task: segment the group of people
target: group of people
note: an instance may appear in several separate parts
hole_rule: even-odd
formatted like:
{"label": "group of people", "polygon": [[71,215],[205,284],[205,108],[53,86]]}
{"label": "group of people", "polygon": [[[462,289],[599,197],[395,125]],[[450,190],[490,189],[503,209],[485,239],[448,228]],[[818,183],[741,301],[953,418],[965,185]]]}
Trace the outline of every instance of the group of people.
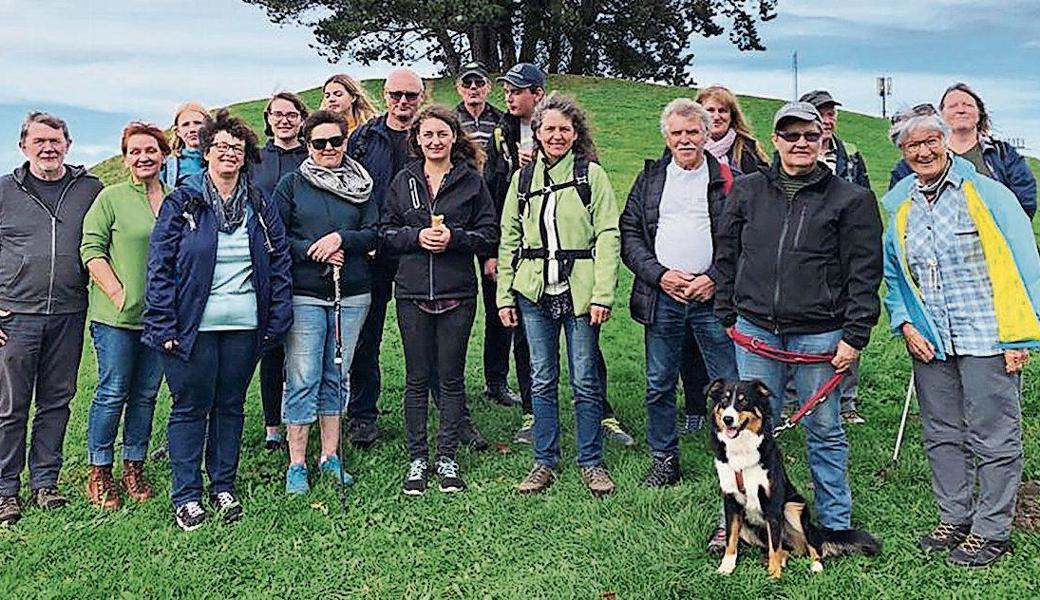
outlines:
{"label": "group of people", "polygon": [[[27,116],[18,142],[28,162],[0,181],[0,523],[16,522],[31,402],[36,402],[28,460],[33,504],[51,510],[67,503],[57,485],[64,437],[87,321],[97,356],[98,381],[88,418],[88,499],[107,510],[155,495],[145,473],[157,393],[164,375],[173,400],[167,431],[174,519],[186,531],[202,526],[212,511],[228,523],[243,515],[236,489],[246,391],[259,362],[267,448],[288,450],[285,491],[306,495],[315,476],[350,485],[339,445],[343,416],[351,444],[364,449],[379,439],[380,349],[388,303],[393,296],[405,359],[404,418],[408,458],[402,493],[421,496],[433,478],[442,493],[466,489],[457,450],[489,447],[470,416],[465,394],[466,354],[480,291],[485,312],[483,360],[486,396],[506,406],[521,404],[524,418],[514,441],[533,446],[533,466],[516,490],[529,495],[544,492],[560,476],[559,339],[564,335],[576,423],[576,458],[581,479],[596,497],[616,490],[603,456],[604,436],[632,445],[607,401],[607,369],[598,336],[613,312],[621,262],[635,274],[629,312],[645,328],[647,440],[652,456],[643,485],[662,488],[681,481],[678,436],[700,430],[706,419],[703,389],[714,378],[760,379],[772,392],[772,423],[778,424],[788,402],[802,403],[839,372],[843,384],[804,419],[816,512],[826,529],[852,527],[845,424],[863,422],[855,403],[858,360],[880,315],[880,281],[893,332],[905,339],[921,404],[923,435],[941,522],[919,542],[923,550],[947,550],[952,563],[985,567],[1010,550],[1010,528],[1022,466],[1020,372],[1040,338],[1040,261],[1029,221],[1036,208],[1036,182],[1014,148],[991,137],[983,100],[964,83],[949,87],[936,108],[923,104],[893,117],[890,136],[904,158],[893,170],[889,193],[878,203],[870,189],[865,161],[854,145],[836,136],[839,101],[819,89],[781,107],[774,116],[770,161],[729,89],[716,86],[666,104],[660,117],[663,153],[645,162],[621,211],[605,170],[600,166],[589,117],[575,99],[547,90],[544,73],[525,62],[501,75],[506,111],[487,103],[492,77],[481,63],[467,63],[457,76],[458,106],[427,105],[424,81],[410,69],[396,69],[385,79],[383,115],[351,77],[336,74],[324,84],[321,108],[313,113],[295,93],[275,93],[264,110],[266,145],[237,117],[190,102],[177,109],[170,138],[156,126],[134,121],[122,132],[121,151],[131,181],[106,187],[83,169],[63,162],[72,139],[63,120],[43,112]],[[832,356],[831,362],[788,365],[755,351],[761,349]],[[313,478],[306,457],[309,428],[321,430]],[[434,461],[427,443],[430,399],[438,412]],[[122,473],[116,483],[114,447],[122,423]],[[721,552],[725,539],[721,515],[708,549]],[[687,397],[681,421],[675,399],[680,375]],[[506,385],[511,351],[520,393]],[[890,215],[884,232],[879,208]]]}

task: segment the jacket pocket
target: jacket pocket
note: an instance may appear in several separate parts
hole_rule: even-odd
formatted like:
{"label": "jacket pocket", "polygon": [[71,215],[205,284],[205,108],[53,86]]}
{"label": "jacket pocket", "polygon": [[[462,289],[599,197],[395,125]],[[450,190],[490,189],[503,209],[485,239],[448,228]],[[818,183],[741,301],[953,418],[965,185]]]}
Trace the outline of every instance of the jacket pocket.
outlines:
{"label": "jacket pocket", "polygon": [[834,319],[838,311],[839,289],[833,289],[827,273],[839,272],[839,268],[835,265],[830,264],[831,256],[825,253],[800,250],[786,250],[781,269],[781,294],[779,304],[776,308],[778,315],[783,322],[793,322],[800,323],[818,321],[828,321]]}
{"label": "jacket pocket", "polygon": [[57,300],[67,300],[86,297],[87,281],[86,273],[78,256],[60,254],[55,256],[54,267],[53,297]]}
{"label": "jacket pocket", "polygon": [[27,259],[23,256],[10,250],[6,251],[0,250],[0,289],[7,293],[7,295],[15,295],[19,280],[25,270]]}

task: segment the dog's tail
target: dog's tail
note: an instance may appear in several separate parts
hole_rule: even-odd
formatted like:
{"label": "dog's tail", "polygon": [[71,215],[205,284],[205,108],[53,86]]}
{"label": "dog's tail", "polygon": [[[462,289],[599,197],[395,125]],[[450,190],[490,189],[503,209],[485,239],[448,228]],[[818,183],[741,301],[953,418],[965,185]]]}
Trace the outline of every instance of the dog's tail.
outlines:
{"label": "dog's tail", "polygon": [[821,533],[823,538],[822,551],[824,557],[840,556],[855,553],[861,553],[867,556],[875,556],[881,552],[881,543],[869,533],[857,529],[835,530],[822,529]]}

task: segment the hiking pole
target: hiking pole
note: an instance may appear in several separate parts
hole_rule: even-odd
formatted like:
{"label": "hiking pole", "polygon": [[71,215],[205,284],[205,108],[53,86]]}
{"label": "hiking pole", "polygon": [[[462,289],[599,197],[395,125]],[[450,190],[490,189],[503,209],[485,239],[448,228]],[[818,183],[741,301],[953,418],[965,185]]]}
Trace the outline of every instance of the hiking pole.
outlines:
{"label": "hiking pole", "polygon": [[905,429],[909,414],[911,399],[914,393],[914,377],[912,371],[907,386],[901,418],[894,449],[890,463],[876,474],[883,478],[887,478],[888,474],[896,468],[904,437]]}
{"label": "hiking pole", "polygon": [[337,398],[339,405],[339,431],[338,440],[339,468],[337,492],[343,512],[347,512],[347,500],[344,479],[344,433],[343,415],[345,404],[343,395],[342,344],[342,328],[341,315],[342,301],[340,284],[341,268],[336,265],[331,265],[331,272],[334,290],[333,298],[335,347],[334,364],[337,371]]}

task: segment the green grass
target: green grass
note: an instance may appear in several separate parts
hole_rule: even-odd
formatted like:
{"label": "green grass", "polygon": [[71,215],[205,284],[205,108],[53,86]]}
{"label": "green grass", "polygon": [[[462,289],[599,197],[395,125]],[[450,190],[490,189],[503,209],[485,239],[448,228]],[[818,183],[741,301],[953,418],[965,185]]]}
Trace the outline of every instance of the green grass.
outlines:
{"label": "green grass", "polygon": [[[511,445],[506,453],[460,454],[470,490],[451,497],[432,491],[420,499],[402,497],[399,486],[405,465],[401,402],[403,366],[399,333],[390,318],[384,345],[383,440],[372,451],[347,453],[347,466],[358,478],[344,515],[331,485],[319,484],[307,499],[287,499],[283,492],[284,458],[262,452],[262,416],[255,383],[249,394],[239,484],[247,516],[233,528],[211,523],[194,534],[182,534],[172,523],[168,502],[169,474],[166,462],[147,467],[160,499],[100,515],[84,501],[86,414],[97,376],[92,351],[86,350],[67,438],[63,485],[73,503],[53,516],[31,509],[16,527],[0,530],[0,594],[4,597],[195,597],[526,598],[600,598],[613,591],[620,598],[757,597],[1002,597],[1036,593],[1040,583],[1040,536],[1015,532],[1016,553],[988,571],[973,572],[947,567],[941,558],[921,556],[914,543],[937,519],[917,424],[911,421],[900,465],[885,479],[875,475],[889,460],[910,365],[903,348],[879,325],[862,364],[861,405],[869,424],[849,429],[855,522],[884,540],[884,553],[874,560],[857,557],[830,561],[822,574],[810,576],[806,559],[792,561],[780,583],[768,579],[757,550],[745,551],[736,573],[727,579],[716,575],[717,559],[706,554],[703,541],[712,528],[720,497],[704,436],[682,440],[684,483],[670,490],[643,490],[638,484],[647,465],[645,441],[632,450],[608,446],[606,456],[620,490],[603,501],[588,497],[573,466],[573,420],[566,384],[561,391],[565,472],[545,496],[521,498],[512,491],[531,463],[529,448]],[[577,96],[592,115],[602,159],[621,203],[645,158],[660,155],[659,112],[667,101],[691,90],[561,76],[550,83]],[[632,276],[623,268],[615,318],[605,326],[603,347],[610,370],[610,397],[623,421],[641,441],[645,430],[643,333],[626,311]],[[897,155],[879,119],[844,112],[838,129],[864,152],[876,193],[882,193]],[[519,411],[493,406],[481,398],[480,325],[471,334],[466,386],[477,423],[491,440],[507,442],[520,421]],[[1027,374],[1024,401],[1027,478],[1036,478],[1039,467],[1037,371]],[[784,435],[791,476],[803,492],[810,493],[802,432]],[[763,140],[778,101],[746,98],[743,105]],[[262,101],[235,105],[232,110],[259,127]],[[164,437],[169,400],[164,390],[156,416],[156,439]],[[108,183],[124,177],[114,160],[95,168]],[[434,100],[453,103],[453,90],[446,81],[434,84]],[[317,105],[316,90],[304,94],[310,105]]]}

